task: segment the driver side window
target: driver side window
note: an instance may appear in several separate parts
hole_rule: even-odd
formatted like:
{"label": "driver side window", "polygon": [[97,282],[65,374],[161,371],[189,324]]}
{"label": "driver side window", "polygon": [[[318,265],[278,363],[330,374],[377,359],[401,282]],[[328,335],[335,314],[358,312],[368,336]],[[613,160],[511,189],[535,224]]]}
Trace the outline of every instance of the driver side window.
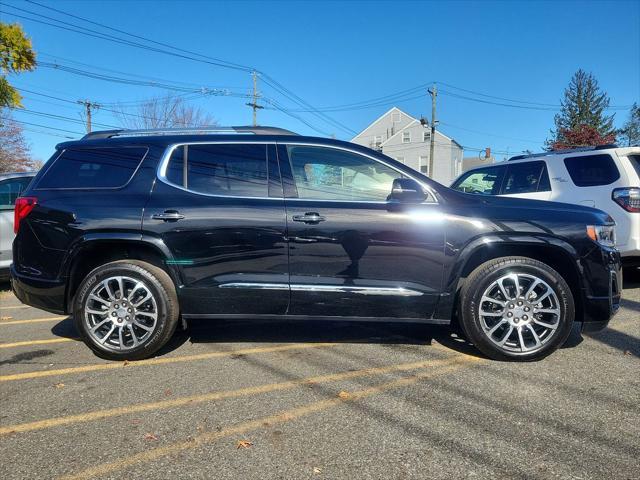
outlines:
{"label": "driver side window", "polygon": [[386,201],[391,192],[394,179],[404,177],[401,173],[375,160],[351,152],[325,147],[315,146],[289,145],[288,151],[299,199],[366,201]]}
{"label": "driver side window", "polygon": [[459,180],[455,182],[452,188],[466,193],[470,193],[488,195],[498,195],[500,190],[505,169],[506,168],[502,167],[492,167],[483,169],[479,169],[462,176]]}

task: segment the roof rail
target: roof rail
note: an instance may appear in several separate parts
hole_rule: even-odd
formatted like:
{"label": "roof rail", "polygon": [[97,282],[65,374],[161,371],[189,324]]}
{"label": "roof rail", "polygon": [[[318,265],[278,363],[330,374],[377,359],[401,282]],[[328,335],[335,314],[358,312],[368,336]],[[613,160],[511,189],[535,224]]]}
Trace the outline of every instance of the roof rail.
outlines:
{"label": "roof rail", "polygon": [[538,153],[532,154],[527,154],[517,155],[509,158],[508,161],[519,160],[528,158],[541,157],[552,155],[572,153],[588,151],[600,150],[614,148],[618,148],[618,144],[604,144],[606,145],[590,146],[569,149],[557,150]]}
{"label": "roof rail", "polygon": [[88,133],[81,139],[103,139],[117,137],[144,136],[162,135],[217,134],[244,134],[267,135],[297,135],[296,133],[288,130],[276,127],[260,126],[234,126],[230,127],[204,127],[182,128],[151,129],[135,130],[131,130],[125,129],[97,131]]}

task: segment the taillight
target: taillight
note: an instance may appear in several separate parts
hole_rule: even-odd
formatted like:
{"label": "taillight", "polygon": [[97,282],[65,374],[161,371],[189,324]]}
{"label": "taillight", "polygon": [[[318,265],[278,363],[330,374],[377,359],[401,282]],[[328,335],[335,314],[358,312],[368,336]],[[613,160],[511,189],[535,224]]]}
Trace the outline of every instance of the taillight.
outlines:
{"label": "taillight", "polygon": [[17,234],[19,230],[20,224],[21,221],[28,216],[28,215],[33,209],[37,203],[37,197],[18,197],[16,200],[14,210],[14,232]]}
{"label": "taillight", "polygon": [[620,188],[613,190],[612,197],[613,200],[628,212],[633,212],[637,213],[640,212],[640,188],[634,187],[627,187],[625,188]]}

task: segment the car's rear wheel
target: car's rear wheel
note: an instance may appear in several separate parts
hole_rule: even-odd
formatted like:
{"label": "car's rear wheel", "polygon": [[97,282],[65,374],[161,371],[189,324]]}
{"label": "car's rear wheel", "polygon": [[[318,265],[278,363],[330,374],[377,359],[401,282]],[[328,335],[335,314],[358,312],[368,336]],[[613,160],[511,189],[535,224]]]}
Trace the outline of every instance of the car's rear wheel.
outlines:
{"label": "car's rear wheel", "polygon": [[570,334],[575,315],[574,301],[570,288],[562,276],[548,265],[528,257],[503,257],[486,262],[475,269],[466,280],[461,292],[460,311],[464,330],[471,342],[483,353],[491,358],[501,360],[531,361],[543,358],[561,346]]}
{"label": "car's rear wheel", "polygon": [[148,357],[166,344],[175,331],[179,314],[178,302],[173,282],[165,271],[148,263],[134,260],[122,260],[103,265],[90,272],[80,285],[74,304],[74,322],[84,342],[101,357],[116,360],[134,360]]}

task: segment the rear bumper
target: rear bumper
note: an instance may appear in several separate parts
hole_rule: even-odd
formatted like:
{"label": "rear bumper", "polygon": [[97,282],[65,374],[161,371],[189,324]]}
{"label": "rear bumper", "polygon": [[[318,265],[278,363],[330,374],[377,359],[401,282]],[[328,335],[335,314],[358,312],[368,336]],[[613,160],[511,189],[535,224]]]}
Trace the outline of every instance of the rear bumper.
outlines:
{"label": "rear bumper", "polygon": [[595,332],[606,328],[610,320],[619,311],[623,283],[622,264],[618,255],[617,260],[613,259],[607,264],[608,288],[608,296],[584,296],[584,312],[582,328],[582,332]]}
{"label": "rear bumper", "polygon": [[18,274],[12,265],[10,270],[11,278],[11,286],[13,291],[16,296],[22,303],[47,311],[58,314],[65,314],[65,296],[66,286],[64,282],[39,279]]}

